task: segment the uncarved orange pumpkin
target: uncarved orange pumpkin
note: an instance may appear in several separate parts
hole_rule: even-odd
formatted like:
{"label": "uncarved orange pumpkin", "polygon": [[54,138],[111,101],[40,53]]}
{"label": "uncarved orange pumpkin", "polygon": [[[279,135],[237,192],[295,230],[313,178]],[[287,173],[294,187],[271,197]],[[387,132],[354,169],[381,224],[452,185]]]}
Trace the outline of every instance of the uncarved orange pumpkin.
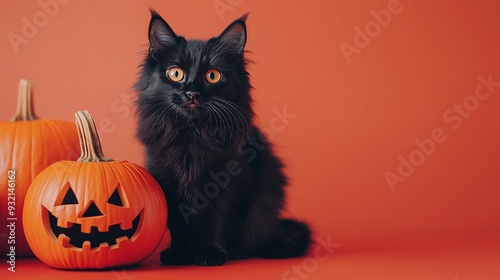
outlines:
{"label": "uncarved orange pumpkin", "polygon": [[32,183],[27,194],[23,214],[26,238],[36,256],[51,267],[65,269],[96,269],[135,264],[152,254],[161,241],[166,231],[167,209],[165,198],[159,185],[149,172],[140,166],[126,161],[114,161],[104,156],[94,122],[87,111],[76,112],[78,134],[80,139],[81,155],[77,161],[63,161],[53,164],[39,174]]}
{"label": "uncarved orange pumpkin", "polygon": [[[22,211],[26,193],[30,184],[36,175],[51,164],[60,160],[75,160],[78,156],[78,138],[75,123],[61,120],[43,120],[37,118],[33,109],[31,82],[24,80],[20,80],[17,112],[10,121],[0,121],[0,219],[2,226],[0,233],[15,237],[15,239],[3,239],[0,243],[0,252],[2,257],[11,252],[12,245],[16,256],[34,256],[23,235]],[[8,218],[17,218],[17,220],[9,220],[8,223],[15,222],[15,235],[4,225]],[[10,212],[7,206],[13,206]]]}

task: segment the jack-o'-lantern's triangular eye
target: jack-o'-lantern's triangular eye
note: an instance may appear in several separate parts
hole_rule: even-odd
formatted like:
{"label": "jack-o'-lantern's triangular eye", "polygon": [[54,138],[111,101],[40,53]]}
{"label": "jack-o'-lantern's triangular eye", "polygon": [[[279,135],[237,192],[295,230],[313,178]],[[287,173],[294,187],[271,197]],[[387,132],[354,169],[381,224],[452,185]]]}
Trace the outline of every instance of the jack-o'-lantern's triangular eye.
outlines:
{"label": "jack-o'-lantern's triangular eye", "polygon": [[108,201],[108,203],[118,206],[123,206],[124,204],[122,200],[119,192],[117,187],[109,198]]}
{"label": "jack-o'-lantern's triangular eye", "polygon": [[63,205],[70,204],[78,204],[78,201],[74,192],[70,187],[68,190],[68,191],[65,196],[61,204]]}
{"label": "jack-o'-lantern's triangular eye", "polygon": [[78,200],[76,196],[69,183],[68,181],[63,187],[56,200],[55,205],[56,206],[63,205],[78,204]]}

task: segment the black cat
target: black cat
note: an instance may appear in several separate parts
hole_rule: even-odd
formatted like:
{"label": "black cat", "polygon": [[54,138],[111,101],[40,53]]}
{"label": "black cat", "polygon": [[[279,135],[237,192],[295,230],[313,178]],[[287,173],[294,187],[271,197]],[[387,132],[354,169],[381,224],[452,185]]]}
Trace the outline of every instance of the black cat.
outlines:
{"label": "black cat", "polygon": [[283,166],[259,130],[253,124],[252,100],[250,94],[251,87],[244,52],[247,36],[244,16],[230,24],[220,35],[207,41],[189,40],[175,34],[168,24],[153,10],[149,28],[149,53],[141,66],[140,77],[135,86],[140,93],[137,102],[137,137],[146,147],[146,167],[162,186],[168,202],[168,225],[171,231],[172,243],[170,248],[161,253],[161,263],[171,265],[191,264],[208,265],[220,265],[231,259],[254,257],[269,258],[285,258],[305,255],[311,242],[310,229],[305,223],[290,219],[279,219],[280,211],[284,205],[284,188],[287,182],[282,170]]}

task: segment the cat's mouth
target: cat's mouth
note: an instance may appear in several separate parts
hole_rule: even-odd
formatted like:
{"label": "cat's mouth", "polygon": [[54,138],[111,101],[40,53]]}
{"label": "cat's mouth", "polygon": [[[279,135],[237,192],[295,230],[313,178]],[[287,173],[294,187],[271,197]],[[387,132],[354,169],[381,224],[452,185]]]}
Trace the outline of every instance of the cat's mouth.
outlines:
{"label": "cat's mouth", "polygon": [[198,103],[195,99],[191,99],[191,100],[187,102],[186,106],[191,109],[196,109],[194,108],[198,107]]}
{"label": "cat's mouth", "polygon": [[201,118],[206,115],[207,111],[207,109],[204,103],[199,101],[195,98],[193,98],[186,101],[184,101],[180,107],[185,115],[188,117],[192,119],[197,119]]}

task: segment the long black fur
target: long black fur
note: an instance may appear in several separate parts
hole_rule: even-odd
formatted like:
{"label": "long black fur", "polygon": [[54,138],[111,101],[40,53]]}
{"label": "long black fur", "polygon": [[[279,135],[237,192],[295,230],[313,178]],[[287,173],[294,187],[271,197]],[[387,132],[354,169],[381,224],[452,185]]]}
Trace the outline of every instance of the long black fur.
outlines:
{"label": "long black fur", "polygon": [[[140,77],[135,86],[139,94],[137,101],[137,137],[146,148],[146,166],[163,188],[168,204],[168,223],[172,238],[171,247],[160,254],[162,263],[169,265],[193,264],[206,265],[220,265],[231,259],[254,257],[271,258],[285,258],[305,255],[311,242],[310,229],[305,223],[290,219],[280,219],[280,212],[284,206],[284,188],[288,182],[282,171],[283,164],[274,154],[269,143],[253,123],[252,99],[250,95],[251,85],[243,50],[246,42],[246,15],[230,24],[220,36],[205,41],[189,40],[175,34],[170,27],[154,10],[149,27],[150,52],[141,66]],[[184,81],[174,82],[167,77],[166,72],[172,66],[180,67],[185,73]],[[216,84],[209,84],[204,77],[209,69],[216,69],[222,73],[222,79]],[[186,105],[193,102],[186,92],[198,92],[194,99],[197,105],[193,107]]]}

